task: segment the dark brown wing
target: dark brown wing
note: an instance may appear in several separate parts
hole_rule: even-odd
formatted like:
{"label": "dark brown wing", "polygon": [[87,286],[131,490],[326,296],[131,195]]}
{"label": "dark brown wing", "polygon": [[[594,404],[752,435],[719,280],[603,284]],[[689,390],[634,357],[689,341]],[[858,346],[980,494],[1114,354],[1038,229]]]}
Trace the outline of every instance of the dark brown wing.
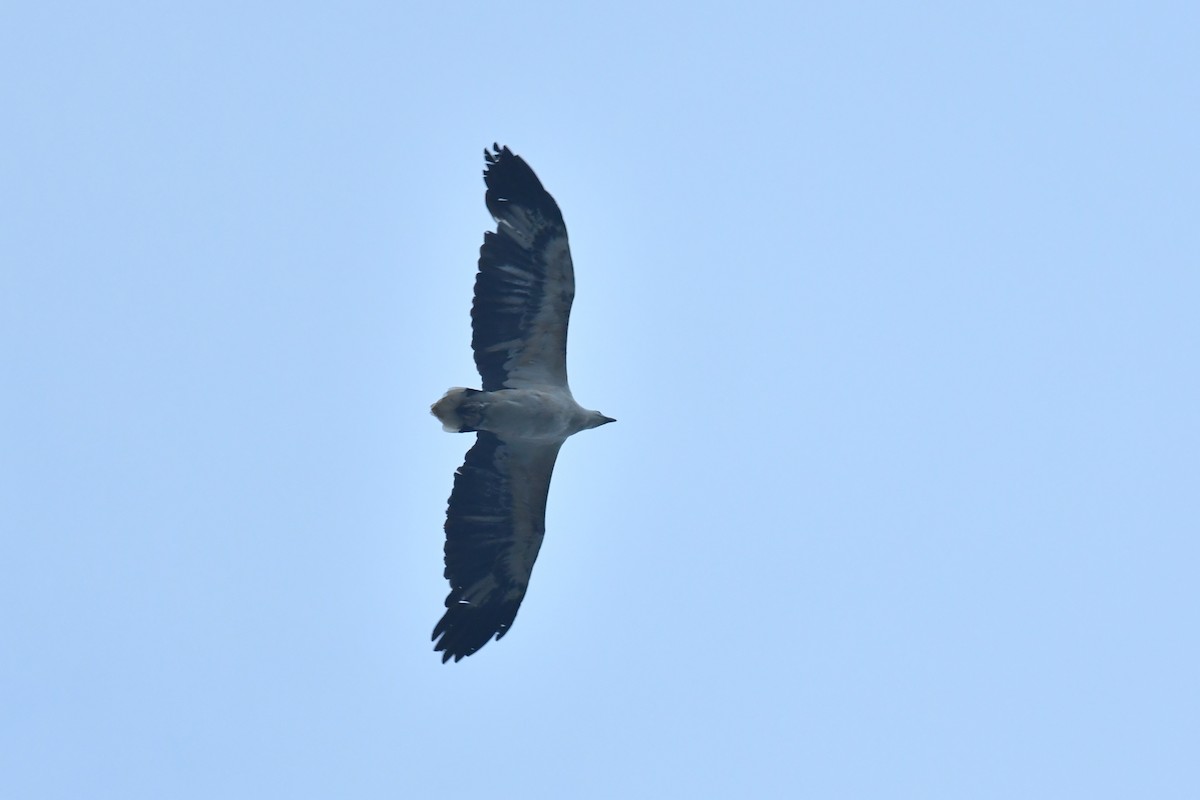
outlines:
{"label": "dark brown wing", "polygon": [[553,468],[561,443],[535,444],[524,441],[508,443],[491,433],[481,431],[456,474],[447,512],[444,574],[452,588],[445,601],[447,610],[432,632],[436,651],[442,652],[443,664],[452,657],[456,662],[478,650],[493,638],[501,639],[512,625],[527,588],[544,535],[546,501]]}
{"label": "dark brown wing", "polygon": [[472,346],[484,390],[567,385],[566,344],[569,316],[574,294],[574,275],[566,228],[558,206],[525,161],[506,148],[495,147],[494,153],[485,150],[486,205],[497,222],[497,231],[487,232],[480,253],[472,313],[473,331]]}

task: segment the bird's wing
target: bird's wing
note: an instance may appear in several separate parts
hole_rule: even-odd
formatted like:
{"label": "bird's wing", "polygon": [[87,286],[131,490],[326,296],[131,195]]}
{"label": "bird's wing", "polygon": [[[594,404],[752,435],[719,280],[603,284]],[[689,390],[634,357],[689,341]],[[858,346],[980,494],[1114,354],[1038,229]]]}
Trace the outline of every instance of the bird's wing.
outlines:
{"label": "bird's wing", "polygon": [[472,311],[474,355],[484,391],[539,386],[567,386],[566,345],[569,315],[574,295],[574,276],[566,228],[557,204],[527,164],[506,147],[494,146],[495,152],[485,151],[486,206],[498,224],[496,232],[486,232],[480,255]]}
{"label": "bird's wing", "polygon": [[506,442],[493,433],[480,431],[455,478],[447,512],[444,574],[452,588],[445,602],[447,610],[434,629],[435,650],[443,652],[443,662],[460,659],[475,652],[494,637],[499,640],[511,627],[527,588],[544,535],[545,507],[552,472],[561,443]]}

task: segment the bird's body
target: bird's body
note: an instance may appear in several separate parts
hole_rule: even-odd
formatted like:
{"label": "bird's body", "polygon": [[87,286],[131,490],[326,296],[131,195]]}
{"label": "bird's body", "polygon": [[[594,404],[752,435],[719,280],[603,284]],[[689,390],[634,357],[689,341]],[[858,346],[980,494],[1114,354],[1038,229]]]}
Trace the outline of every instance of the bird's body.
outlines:
{"label": "bird's body", "polygon": [[561,444],[573,434],[614,420],[583,408],[573,398],[566,378],[566,340],[569,315],[574,295],[574,275],[565,226],[556,203],[523,160],[497,145],[485,155],[486,205],[497,222],[497,231],[485,233],[475,286],[472,347],[483,384],[482,390],[455,387],[430,407],[447,432],[477,432],[476,441],[456,475],[446,518],[445,575],[452,587],[445,603],[447,610],[433,631],[436,650],[457,661],[508,632],[526,591],[544,533],[545,509],[551,475]]}
{"label": "bird's body", "polygon": [[509,388],[486,393],[454,387],[432,407],[433,414],[443,423],[443,428],[449,432],[489,431],[507,440],[518,439],[541,442],[563,442],[570,435],[593,426],[594,413],[580,406],[566,387]]}

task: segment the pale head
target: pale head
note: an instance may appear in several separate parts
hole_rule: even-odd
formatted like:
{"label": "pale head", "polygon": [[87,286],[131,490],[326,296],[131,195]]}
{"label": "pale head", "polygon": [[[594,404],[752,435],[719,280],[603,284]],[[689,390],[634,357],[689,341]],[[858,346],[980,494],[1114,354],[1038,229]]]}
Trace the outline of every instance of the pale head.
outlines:
{"label": "pale head", "polygon": [[595,428],[608,423],[615,422],[615,419],[608,417],[597,411],[590,411],[585,425],[585,429]]}

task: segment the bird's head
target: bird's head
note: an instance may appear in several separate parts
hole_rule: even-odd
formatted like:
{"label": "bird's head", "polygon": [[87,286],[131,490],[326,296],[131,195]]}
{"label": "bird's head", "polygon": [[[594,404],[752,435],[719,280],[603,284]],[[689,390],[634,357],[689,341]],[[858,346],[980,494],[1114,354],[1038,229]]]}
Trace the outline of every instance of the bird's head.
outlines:
{"label": "bird's head", "polygon": [[587,421],[587,429],[595,428],[608,423],[615,422],[615,419],[608,417],[597,411],[592,411]]}

